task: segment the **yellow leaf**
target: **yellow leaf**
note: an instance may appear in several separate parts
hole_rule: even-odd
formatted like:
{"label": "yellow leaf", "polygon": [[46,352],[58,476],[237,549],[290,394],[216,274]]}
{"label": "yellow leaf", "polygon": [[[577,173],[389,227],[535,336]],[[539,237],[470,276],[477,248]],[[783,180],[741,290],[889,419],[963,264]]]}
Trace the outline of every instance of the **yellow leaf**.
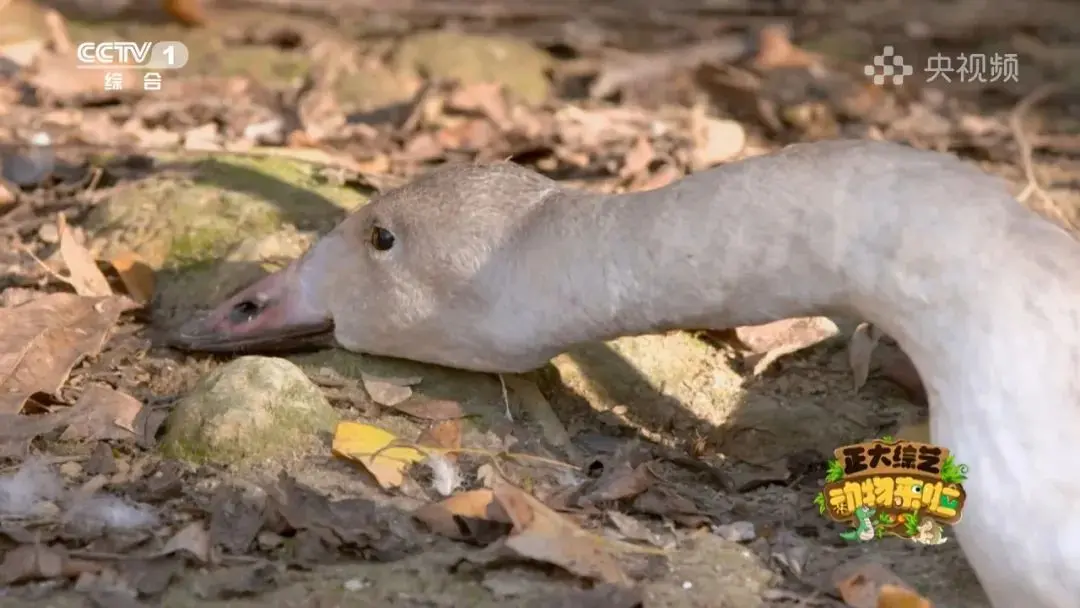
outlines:
{"label": "yellow leaf", "polygon": [[80,296],[102,297],[113,295],[113,291],[107,279],[97,266],[94,258],[90,252],[76,241],[67,224],[63,215],[58,215],[57,222],[60,241],[59,247],[60,255],[68,269],[68,282]]}
{"label": "yellow leaf", "polygon": [[133,299],[142,304],[149,302],[154,293],[155,285],[155,275],[153,269],[133,251],[125,251],[109,260],[110,265],[116,270],[127,292]]}
{"label": "yellow leaf", "polygon": [[385,490],[400,486],[404,480],[404,471],[411,464],[422,461],[426,458],[426,454],[414,448],[404,446],[386,447],[399,440],[394,434],[375,426],[353,422],[341,422],[336,426],[332,447],[333,453],[340,457],[360,464],[365,467]]}

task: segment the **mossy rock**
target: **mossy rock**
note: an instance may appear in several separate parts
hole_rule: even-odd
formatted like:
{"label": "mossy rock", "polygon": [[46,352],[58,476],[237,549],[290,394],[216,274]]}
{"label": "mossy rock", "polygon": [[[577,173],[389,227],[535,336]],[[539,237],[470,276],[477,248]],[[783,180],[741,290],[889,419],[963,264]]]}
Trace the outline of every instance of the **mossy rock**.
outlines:
{"label": "mossy rock", "polygon": [[332,432],[338,416],[323,394],[297,366],[284,359],[246,355],[220,367],[201,380],[193,391],[176,404],[166,423],[167,427],[160,448],[166,456],[200,464],[244,465],[287,460],[318,444],[321,433]]}
{"label": "mossy rock", "polygon": [[301,254],[319,234],[326,232],[342,219],[347,211],[365,202],[367,197],[354,190],[327,184],[317,178],[315,168],[305,163],[279,158],[259,158],[223,155],[182,162],[155,176],[122,188],[93,211],[86,223],[95,251],[106,258],[131,249],[158,271],[154,309],[163,321],[215,303],[271,270],[267,263],[295,258]]}
{"label": "mossy rock", "polygon": [[550,84],[546,73],[553,61],[550,55],[522,40],[510,37],[472,35],[445,31],[420,33],[405,39],[394,53],[393,64],[399,70],[414,70],[435,78],[456,79],[466,83],[495,82],[505,85],[509,91],[527,102],[538,103],[546,99],[550,92]]}

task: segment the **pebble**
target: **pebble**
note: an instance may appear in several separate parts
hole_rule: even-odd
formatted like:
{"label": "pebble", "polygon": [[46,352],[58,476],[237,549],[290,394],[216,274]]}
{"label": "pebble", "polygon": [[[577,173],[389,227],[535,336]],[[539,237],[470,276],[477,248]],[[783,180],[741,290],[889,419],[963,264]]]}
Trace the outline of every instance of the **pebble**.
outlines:
{"label": "pebble", "polygon": [[748,542],[756,539],[756,532],[753,523],[746,521],[739,521],[729,524],[721,525],[713,527],[713,533],[726,540],[733,542]]}
{"label": "pebble", "polygon": [[83,466],[77,462],[66,462],[60,466],[59,471],[64,477],[73,478],[81,476],[83,472]]}

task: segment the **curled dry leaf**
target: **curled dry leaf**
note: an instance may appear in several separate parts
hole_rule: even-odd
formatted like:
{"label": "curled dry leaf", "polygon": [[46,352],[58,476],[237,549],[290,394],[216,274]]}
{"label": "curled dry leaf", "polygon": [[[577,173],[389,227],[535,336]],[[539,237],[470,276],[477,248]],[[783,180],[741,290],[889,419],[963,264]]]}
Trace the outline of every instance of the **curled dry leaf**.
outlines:
{"label": "curled dry leaf", "polygon": [[606,471],[600,478],[595,481],[590,489],[578,499],[578,505],[585,506],[595,504],[599,502],[619,500],[634,497],[646,491],[657,480],[646,462],[634,467],[625,461],[621,461]]}
{"label": "curled dry leaf", "polygon": [[413,515],[425,524],[434,532],[455,540],[475,540],[475,535],[465,520],[480,520],[508,526],[512,523],[502,506],[495,500],[493,491],[489,489],[480,489],[458,493],[438,503],[430,503],[422,506],[413,511]]}
{"label": "curled dry leaf", "polygon": [[0,309],[0,413],[14,414],[21,410],[27,398],[34,393],[54,394],[63,384],[74,365],[85,357],[96,355],[107,341],[121,313],[134,307],[134,303],[126,297],[89,298],[73,294],[55,293],[15,307]]}
{"label": "curled dry leaf", "polygon": [[409,398],[412,394],[411,386],[418,384],[422,380],[418,377],[397,378],[389,377],[379,377],[361,373],[361,379],[365,389],[372,400],[381,405],[393,407]]}
{"label": "curled dry leaf", "polygon": [[531,495],[500,478],[494,485],[493,490],[495,498],[506,512],[513,524],[513,530],[504,545],[522,557],[556,565],[578,576],[618,585],[630,585],[632,581],[621,568],[616,545],[597,536],[590,534]]}
{"label": "curled dry leaf", "polygon": [[126,251],[110,259],[109,263],[119,276],[128,295],[133,299],[141,304],[147,304],[153,296],[155,288],[155,277],[154,270],[136,253],[132,251]]}
{"label": "curled dry leaf", "polygon": [[502,85],[498,83],[485,83],[481,82],[459,86],[451,93],[446,101],[446,109],[461,112],[475,112],[483,115],[501,128],[507,128],[512,124],[509,116],[509,112]]}
{"label": "curled dry leaf", "polygon": [[59,215],[57,221],[60,242],[59,249],[62,258],[69,271],[69,275],[66,279],[79,296],[101,297],[113,295],[113,291],[107,279],[97,266],[96,262],[90,252],[76,241],[73,234],[67,225],[63,215]]}
{"label": "curled dry leaf", "polygon": [[[461,446],[461,431],[460,420],[449,420],[436,421],[422,431],[417,440],[418,445],[437,448],[445,450],[458,450]],[[449,452],[446,457],[454,459],[457,455]]]}
{"label": "curled dry leaf", "polygon": [[182,528],[169,539],[157,556],[163,556],[182,553],[202,564],[209,563],[211,558],[211,536],[201,521],[194,521]]}
{"label": "curled dry leaf", "polygon": [[864,321],[856,327],[850,339],[848,347],[848,358],[854,381],[854,390],[858,391],[867,381],[872,354],[883,334],[877,327]]}
{"label": "curled dry leaf", "polygon": [[25,544],[6,552],[0,567],[0,585],[5,585],[32,580],[51,579],[62,577],[71,578],[87,572],[98,572],[102,567],[94,562],[70,558],[62,547],[51,547],[39,544]]}
{"label": "curled dry leaf", "polygon": [[73,407],[68,417],[69,425],[61,436],[61,440],[67,441],[88,440],[114,440],[133,439],[136,435],[134,428],[135,421],[142,408],[141,402],[127,394],[107,387],[94,385],[87,388]]}
{"label": "curled dry leaf", "polygon": [[835,323],[826,317],[807,317],[803,318],[786,319],[761,325],[740,327],[733,330],[709,332],[710,336],[727,343],[736,349],[746,351],[744,362],[752,368],[752,375],[758,376],[765,372],[775,361],[782,357],[815,345],[835,335],[839,331]]}
{"label": "curled dry leaf", "polygon": [[733,159],[739,155],[745,147],[747,139],[745,130],[739,122],[732,120],[727,120],[707,117],[700,121],[700,125],[695,134],[696,146],[694,152],[694,162],[697,168],[707,168]]}
{"label": "curled dry leaf", "polygon": [[425,398],[419,398],[399,403],[393,406],[395,410],[416,418],[435,421],[444,420],[455,420],[464,417],[465,415],[459,403],[452,400],[444,400]]}
{"label": "curled dry leaf", "polygon": [[67,420],[67,412],[58,412],[45,414],[28,415],[7,413],[0,413],[0,458],[10,458],[21,459],[26,455],[30,442],[37,437],[61,427]]}
{"label": "curled dry leaf", "polygon": [[868,559],[848,563],[841,566],[834,572],[833,581],[843,601],[852,608],[897,608],[911,606],[922,608],[929,608],[930,604],[882,603],[883,599],[887,602],[903,602],[912,597],[920,598],[899,576],[880,563]]}
{"label": "curled dry leaf", "polygon": [[787,29],[783,26],[775,25],[765,26],[760,32],[758,40],[758,53],[751,62],[759,69],[766,69],[800,67],[811,68],[821,64],[821,56],[797,47],[790,40]]}
{"label": "curled dry leaf", "polygon": [[607,515],[609,519],[623,536],[631,540],[636,540],[658,546],[662,544],[659,538],[640,521],[628,515],[615,511],[607,511]]}
{"label": "curled dry leaf", "polygon": [[385,490],[400,486],[404,481],[404,472],[410,465],[423,461],[427,455],[412,447],[405,446],[391,447],[398,439],[395,435],[383,429],[370,425],[353,422],[340,422],[336,428],[331,449],[336,456],[361,464]]}
{"label": "curled dry leaf", "polygon": [[931,602],[917,593],[909,589],[889,584],[884,584],[881,588],[878,597],[877,608],[932,608]]}
{"label": "curled dry leaf", "polygon": [[568,432],[535,382],[521,376],[510,374],[503,376],[506,385],[520,401],[521,407],[528,415],[530,419],[536,421],[541,428],[545,440],[553,446],[563,449],[572,460],[581,460],[581,455],[572,443]]}

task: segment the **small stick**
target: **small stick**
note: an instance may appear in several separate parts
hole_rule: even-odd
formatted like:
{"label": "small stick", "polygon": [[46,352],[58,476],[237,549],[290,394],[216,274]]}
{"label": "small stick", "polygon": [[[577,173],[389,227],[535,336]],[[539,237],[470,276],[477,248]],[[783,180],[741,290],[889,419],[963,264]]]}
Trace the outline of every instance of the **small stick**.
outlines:
{"label": "small stick", "polygon": [[1022,121],[1026,115],[1033,107],[1061,89],[1061,84],[1051,83],[1039,87],[1021,100],[1010,113],[1009,122],[1011,132],[1020,150],[1020,161],[1024,171],[1027,184],[1018,197],[1021,202],[1025,202],[1032,194],[1037,194],[1043,203],[1052,209],[1056,208],[1053,200],[1038,183],[1034,170],[1032,155],[1032,144],[1023,130]]}

